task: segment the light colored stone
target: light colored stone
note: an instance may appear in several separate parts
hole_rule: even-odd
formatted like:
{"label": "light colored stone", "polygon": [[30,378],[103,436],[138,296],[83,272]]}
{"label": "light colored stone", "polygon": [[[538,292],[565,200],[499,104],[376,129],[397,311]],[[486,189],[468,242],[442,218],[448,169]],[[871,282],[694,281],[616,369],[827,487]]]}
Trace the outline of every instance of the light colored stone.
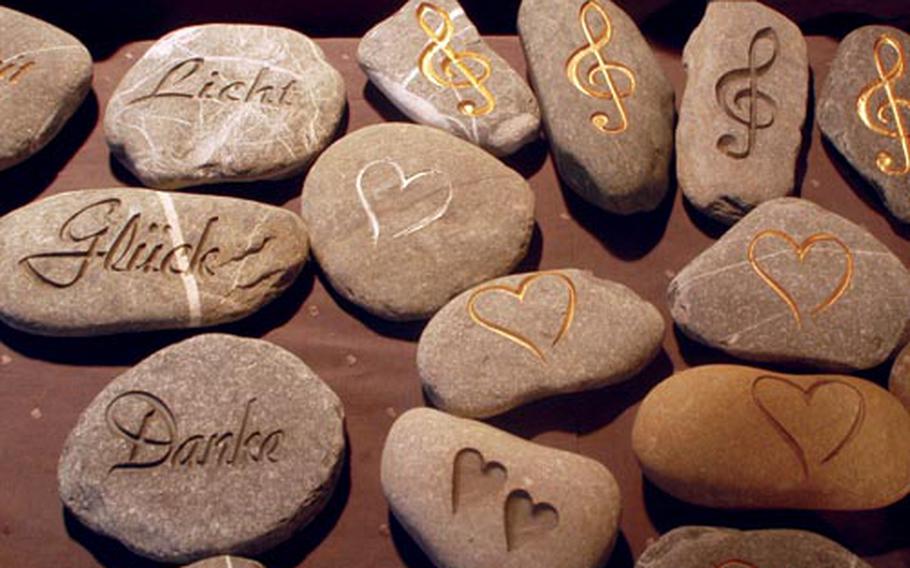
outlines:
{"label": "light colored stone", "polygon": [[255,561],[243,558],[231,556],[219,556],[199,561],[184,568],[265,568],[263,565]]}

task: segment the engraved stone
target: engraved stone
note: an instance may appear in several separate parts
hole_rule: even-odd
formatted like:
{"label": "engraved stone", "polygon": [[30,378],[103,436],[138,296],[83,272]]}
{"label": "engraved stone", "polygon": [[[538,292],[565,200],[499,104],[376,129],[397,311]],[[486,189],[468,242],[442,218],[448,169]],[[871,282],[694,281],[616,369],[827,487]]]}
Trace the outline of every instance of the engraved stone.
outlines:
{"label": "engraved stone", "polygon": [[817,114],[820,129],[825,137],[860,175],[875,189],[885,206],[895,218],[905,223],[910,223],[910,35],[896,28],[884,26],[866,26],[853,31],[842,40],[831,65],[817,104]]}
{"label": "engraved stone", "polygon": [[871,568],[869,564],[835,542],[812,532],[798,530],[782,529],[739,531],[734,529],[700,526],[685,526],[671,530],[648,547],[636,563],[637,568]]}
{"label": "engraved stone", "polygon": [[872,368],[888,359],[910,331],[910,275],[899,258],[865,229],[810,202],[794,198],[780,198],[761,205],[730,229],[721,239],[689,263],[670,283],[668,294],[671,316],[688,337],[741,358],[756,361],[806,364],[829,370],[851,370]]}
{"label": "engraved stone", "polygon": [[301,218],[288,210],[233,198],[176,194],[131,188],[83,190],[59,194],[21,208],[0,219],[0,319],[12,327],[41,335],[81,336],[145,330],[210,326],[236,320],[255,312],[291,285],[308,257],[308,238]]}
{"label": "engraved stone", "polygon": [[423,408],[407,411],[393,424],[382,453],[381,484],[395,517],[436,565],[464,568],[515,568],[533,566],[537,568],[594,568],[606,565],[617,536],[621,503],[619,487],[611,473],[602,464],[586,457],[534,444],[482,423],[454,417],[432,409]]}
{"label": "engraved stone", "polygon": [[263,565],[255,561],[243,558],[231,556],[219,556],[199,561],[184,568],[265,568]]}
{"label": "engraved stone", "polygon": [[201,184],[288,178],[304,170],[329,143],[339,127],[345,105],[343,77],[326,61],[323,52],[310,38],[286,28],[253,25],[213,24],[181,28],[161,38],[126,74],[113,95],[105,113],[105,131],[112,153],[146,185],[157,188],[172,189]]}
{"label": "engraved stone", "polygon": [[92,61],[90,53],[75,37],[41,20],[7,8],[0,7],[0,125],[0,171],[23,161],[43,148],[59,131],[80,105],[90,90],[92,78]]}
{"label": "engraved stone", "polygon": [[895,397],[871,381],[838,375],[789,375],[756,368],[728,365],[708,365],[683,371],[658,384],[641,403],[633,426],[632,445],[646,476],[658,487],[678,499],[701,506],[735,508],[861,510],[885,507],[902,499],[910,489],[910,415]]}
{"label": "engraved stone", "polygon": [[682,55],[688,73],[676,135],[678,181],[687,199],[702,212],[724,223],[732,224],[760,203],[793,193],[796,185],[796,172],[807,108],[809,73],[806,42],[798,27],[784,16],[759,2],[717,1],[709,3],[704,18],[688,40]]}
{"label": "engraved stone", "polygon": [[889,383],[889,390],[904,403],[904,404],[910,411],[910,344],[907,344],[900,352],[895,360],[891,371]]}
{"label": "engraved stone", "polygon": [[530,401],[557,394],[592,389],[630,379],[658,354],[665,330],[664,321],[657,309],[626,286],[594,277],[590,272],[567,269],[514,275],[490,281],[464,292],[449,303],[431,320],[421,336],[418,348],[417,363],[425,392],[434,405],[447,412],[470,417],[488,417]]}
{"label": "engraved stone", "polygon": [[295,355],[266,341],[219,334],[203,334],[161,350],[110,382],[83,412],[64,446],[58,470],[60,496],[65,506],[87,527],[118,540],[137,553],[159,561],[183,563],[220,554],[256,554],[287,539],[316,516],[331,497],[342,466],[345,449],[342,404],[336,395]]}
{"label": "engraved stone", "polygon": [[478,283],[509,272],[525,256],[533,228],[534,195],[524,178],[484,151],[449,134],[425,126],[397,123],[366,127],[347,136],[328,149],[314,165],[305,182],[302,200],[302,213],[311,232],[314,254],[336,290],[344,297],[383,318],[395,320],[426,319],[458,293]]}
{"label": "engraved stone", "polygon": [[409,0],[398,12],[369,31],[359,43],[357,61],[370,79],[403,113],[416,122],[440,128],[479,145],[496,155],[509,155],[539,136],[540,111],[533,94],[521,76],[487,45],[456,0]]}
{"label": "engraved stone", "polygon": [[657,207],[667,193],[673,144],[674,92],[649,46],[634,23],[620,7],[608,0],[525,0],[520,7],[518,24],[532,82],[541,104],[546,131],[560,175],[567,185],[588,201],[609,211],[625,214],[652,210]]}

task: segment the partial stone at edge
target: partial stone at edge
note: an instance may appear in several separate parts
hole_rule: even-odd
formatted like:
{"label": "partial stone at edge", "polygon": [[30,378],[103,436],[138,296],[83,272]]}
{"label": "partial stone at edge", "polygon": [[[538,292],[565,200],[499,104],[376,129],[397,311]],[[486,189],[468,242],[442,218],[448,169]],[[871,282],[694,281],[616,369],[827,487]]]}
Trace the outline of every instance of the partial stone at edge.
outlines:
{"label": "partial stone at edge", "polygon": [[898,354],[893,364],[890,375],[889,384],[889,388],[890,392],[900,399],[910,411],[910,343],[908,343]]}
{"label": "partial stone at edge", "polygon": [[261,564],[253,560],[232,556],[220,556],[198,561],[183,568],[266,568]]}

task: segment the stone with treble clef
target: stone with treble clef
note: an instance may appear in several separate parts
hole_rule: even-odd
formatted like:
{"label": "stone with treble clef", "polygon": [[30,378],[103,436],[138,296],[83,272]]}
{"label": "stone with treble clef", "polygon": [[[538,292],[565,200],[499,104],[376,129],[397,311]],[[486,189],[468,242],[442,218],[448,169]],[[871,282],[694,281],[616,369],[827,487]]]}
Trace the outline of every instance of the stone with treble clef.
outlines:
{"label": "stone with treble clef", "polygon": [[884,26],[866,26],[856,30],[843,39],[839,46],[819,98],[817,113],[820,127],[825,137],[878,194],[888,211],[899,221],[910,224],[910,35],[896,28]]}
{"label": "stone with treble clef", "polygon": [[483,147],[496,155],[510,155],[538,136],[540,112],[533,94],[520,75],[487,45],[456,0],[410,0],[398,12],[369,31],[360,42],[357,55],[358,62],[375,86],[406,115],[417,122],[440,128]]}
{"label": "stone with treble clef", "polygon": [[676,136],[678,177],[685,196],[700,211],[721,222],[733,223],[763,201],[792,194],[796,184],[796,164],[803,142],[802,130],[806,118],[809,77],[806,43],[798,27],[782,15],[758,2],[734,2],[710,2],[703,19],[686,44],[683,57],[688,73]]}
{"label": "stone with treble clef", "polygon": [[561,177],[566,184],[588,202],[615,213],[626,214],[652,210],[658,206],[668,190],[673,138],[674,102],[673,89],[649,46],[631,18],[611,0],[523,0],[519,14],[518,26],[532,82],[540,100],[547,136]]}

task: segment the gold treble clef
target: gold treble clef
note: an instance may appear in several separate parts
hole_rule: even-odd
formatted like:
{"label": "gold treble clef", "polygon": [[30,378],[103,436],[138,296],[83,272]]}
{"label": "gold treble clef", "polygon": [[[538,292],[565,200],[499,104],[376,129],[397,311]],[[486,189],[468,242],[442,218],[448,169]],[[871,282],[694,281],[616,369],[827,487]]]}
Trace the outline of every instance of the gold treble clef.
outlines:
{"label": "gold treble clef", "polygon": [[[877,39],[873,49],[873,57],[879,78],[873,81],[864,88],[857,99],[857,112],[863,124],[877,134],[896,139],[900,142],[903,154],[903,166],[898,166],[893,155],[884,150],[877,153],[876,164],[880,171],[888,175],[896,176],[910,174],[910,133],[904,124],[901,115],[901,108],[910,109],[910,100],[898,97],[895,92],[895,81],[904,75],[905,67],[905,56],[899,41],[885,33]],[[884,69],[884,52],[886,47],[892,50],[895,56],[895,61],[891,69]],[[873,106],[872,101],[874,94],[883,88],[887,98],[877,106]]]}
{"label": "gold treble clef", "polygon": [[[458,90],[472,88],[484,99],[482,106],[472,100],[462,100],[457,107],[461,113],[468,116],[478,117],[491,113],[495,107],[495,99],[491,92],[483,85],[493,71],[489,59],[482,54],[470,51],[455,51],[450,45],[454,32],[454,26],[450,15],[444,10],[429,2],[422,2],[418,7],[416,13],[418,23],[431,42],[419,55],[419,69],[423,76],[432,83],[440,87]],[[441,30],[436,28],[426,17],[432,11],[442,22]],[[438,70],[434,61],[437,53],[441,53],[443,57]],[[480,68],[480,73],[476,75],[471,63]]]}
{"label": "gold treble clef", "polygon": [[[610,134],[622,133],[628,128],[629,122],[623,99],[635,93],[636,81],[633,71],[623,64],[606,60],[600,51],[612,40],[612,22],[603,7],[595,0],[587,0],[582,6],[579,13],[579,21],[587,42],[587,46],[582,46],[571,55],[566,64],[566,71],[569,81],[582,93],[595,98],[614,101],[619,117],[619,124],[612,126],[608,115],[603,112],[595,112],[590,119],[593,125],[600,131]],[[592,14],[601,20],[602,33],[596,37],[588,19]],[[625,78],[628,84],[625,89],[619,88],[611,75],[611,71],[616,71]],[[582,64],[589,55],[594,57],[596,62],[586,69],[581,69]]]}

